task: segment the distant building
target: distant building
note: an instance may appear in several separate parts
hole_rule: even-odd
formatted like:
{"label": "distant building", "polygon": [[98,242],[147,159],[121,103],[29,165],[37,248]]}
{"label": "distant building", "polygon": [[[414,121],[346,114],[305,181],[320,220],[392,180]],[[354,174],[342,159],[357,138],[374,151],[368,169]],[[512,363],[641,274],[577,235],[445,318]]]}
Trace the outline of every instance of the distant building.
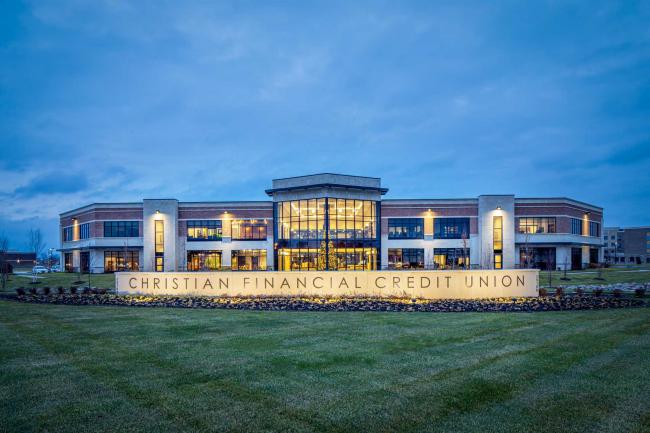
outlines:
{"label": "distant building", "polygon": [[148,199],[132,203],[97,203],[61,213],[60,224],[62,262],[66,270],[105,272],[125,270],[163,271],[271,270],[290,271],[328,270],[430,269],[474,268],[499,269],[536,267],[542,269],[578,269],[603,261],[602,234],[603,208],[565,197],[537,198],[522,198],[511,195],[483,195],[471,198],[431,199],[383,199],[388,189],[381,186],[381,179],[325,173],[273,180],[267,201],[185,202],[174,199]]}
{"label": "distant building", "polygon": [[31,267],[37,264],[36,255],[35,253],[24,252],[8,251],[5,255],[5,260],[10,263],[13,268],[22,267]]}
{"label": "distant building", "polygon": [[650,226],[642,227],[630,227],[626,228],[616,227],[608,227],[604,228],[605,255],[605,259],[608,263],[617,264],[650,264]]}

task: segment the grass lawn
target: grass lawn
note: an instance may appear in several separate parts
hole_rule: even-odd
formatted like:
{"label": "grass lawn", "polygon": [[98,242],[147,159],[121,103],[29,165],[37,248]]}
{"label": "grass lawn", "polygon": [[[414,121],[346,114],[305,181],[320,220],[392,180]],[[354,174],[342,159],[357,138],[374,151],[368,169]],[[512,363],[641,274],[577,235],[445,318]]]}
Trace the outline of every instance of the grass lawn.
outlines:
{"label": "grass lawn", "polygon": [[650,309],[521,314],[477,313],[306,313],[83,307],[27,304],[0,301],[0,431],[88,432],[255,431],[378,432],[649,432],[650,426]]}
{"label": "grass lawn", "polygon": [[[551,272],[552,276],[552,281],[551,286],[564,285],[572,285],[593,284],[597,285],[617,283],[645,283],[650,282],[650,266],[644,265],[639,266],[635,266],[611,268],[606,268],[602,270],[602,276],[603,280],[597,280],[598,274],[596,269],[588,269],[580,271],[567,271],[568,281],[562,280],[564,276],[564,272]],[[540,286],[548,286],[549,282],[548,271],[540,271]]]}
{"label": "grass lawn", "polygon": [[[43,287],[47,286],[52,287],[62,286],[67,288],[71,286],[88,286],[88,274],[82,274],[81,279],[85,283],[79,284],[73,284],[80,279],[78,273],[68,273],[62,272],[56,273],[38,274],[38,283],[35,287]],[[14,292],[14,288],[19,287],[31,287],[32,274],[11,274],[4,292]],[[115,275],[111,273],[106,274],[92,274],[90,278],[91,285],[96,287],[115,288]]]}

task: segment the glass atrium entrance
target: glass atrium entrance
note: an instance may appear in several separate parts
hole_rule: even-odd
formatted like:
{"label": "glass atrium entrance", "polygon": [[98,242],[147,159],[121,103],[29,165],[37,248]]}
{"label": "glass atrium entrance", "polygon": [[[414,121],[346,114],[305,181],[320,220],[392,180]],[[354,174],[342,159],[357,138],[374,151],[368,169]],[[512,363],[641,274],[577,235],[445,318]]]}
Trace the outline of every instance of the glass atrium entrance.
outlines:
{"label": "glass atrium entrance", "polygon": [[275,260],[279,271],[333,270],[374,270],[378,269],[380,239],[379,234],[379,213],[376,201],[332,198],[331,197],[275,202],[274,207],[276,254]]}

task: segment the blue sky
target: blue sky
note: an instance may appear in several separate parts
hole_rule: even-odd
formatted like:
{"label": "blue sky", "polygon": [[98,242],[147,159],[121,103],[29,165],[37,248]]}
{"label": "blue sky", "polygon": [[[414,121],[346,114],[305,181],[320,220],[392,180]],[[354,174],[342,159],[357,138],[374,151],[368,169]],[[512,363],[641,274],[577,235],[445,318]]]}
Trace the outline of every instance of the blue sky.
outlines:
{"label": "blue sky", "polygon": [[605,207],[607,225],[648,225],[650,192],[650,3],[629,1],[537,2],[281,2],[43,1],[1,3],[0,12],[0,229],[10,236],[12,249],[22,249],[30,226],[44,229],[48,246],[56,246],[58,213],[96,201],[134,201],[158,196],[186,200],[264,199],[272,178],[328,171],[381,177],[391,198],[468,197],[492,193],[513,193],[520,196],[568,196]]}

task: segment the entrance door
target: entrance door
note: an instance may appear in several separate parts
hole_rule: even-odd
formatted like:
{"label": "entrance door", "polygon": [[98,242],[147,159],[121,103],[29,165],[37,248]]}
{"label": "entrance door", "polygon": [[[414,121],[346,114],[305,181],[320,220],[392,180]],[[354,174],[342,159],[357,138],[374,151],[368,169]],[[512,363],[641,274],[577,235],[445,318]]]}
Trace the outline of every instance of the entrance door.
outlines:
{"label": "entrance door", "polygon": [[582,268],[582,249],[580,248],[572,248],[571,251],[571,269],[574,270],[581,270]]}

